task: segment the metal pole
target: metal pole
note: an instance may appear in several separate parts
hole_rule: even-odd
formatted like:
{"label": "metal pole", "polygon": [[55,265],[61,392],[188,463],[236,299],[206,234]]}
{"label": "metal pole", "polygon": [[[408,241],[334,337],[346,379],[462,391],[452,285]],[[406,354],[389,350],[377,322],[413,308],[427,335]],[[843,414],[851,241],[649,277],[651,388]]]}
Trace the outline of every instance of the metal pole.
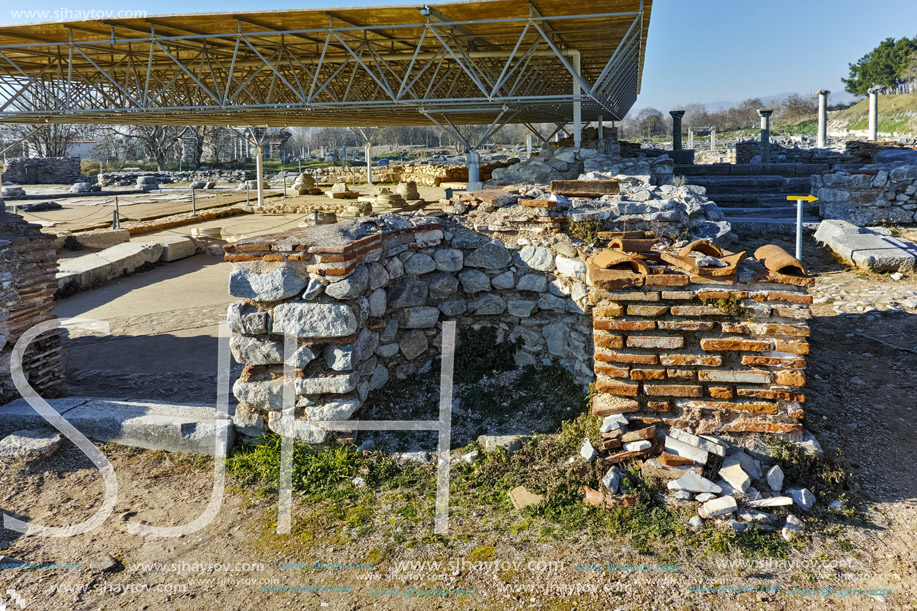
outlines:
{"label": "metal pole", "polygon": [[256,178],[257,182],[256,186],[257,192],[258,206],[259,208],[263,207],[263,147],[259,144],[256,150],[256,172],[257,176]]}
{"label": "metal pole", "polygon": [[113,220],[112,229],[120,229],[119,208],[119,203],[118,198],[116,195],[114,199],[115,204],[115,208],[113,212]]}
{"label": "metal pole", "polygon": [[246,183],[246,207],[250,207],[250,185],[247,180]]}
{"label": "metal pole", "polygon": [[193,186],[191,188],[191,198],[192,212],[192,216],[196,216],[197,215],[196,210],[196,203],[195,190]]}
{"label": "metal pole", "polygon": [[283,198],[286,198],[287,194],[286,189],[285,170],[283,169],[283,165],[281,165],[281,169],[283,189]]}
{"label": "metal pole", "polygon": [[802,257],[802,238],[803,216],[803,200],[799,199],[796,201],[797,207],[797,216],[796,239],[796,250],[795,255],[797,260],[801,261]]}
{"label": "metal pole", "polygon": [[[574,149],[579,150],[582,145],[582,126],[581,103],[579,97],[582,93],[579,79],[573,78],[573,95],[575,99],[573,103],[573,125]],[[580,75],[581,69],[581,57],[579,52],[575,52],[571,59],[574,70],[576,75]]]}

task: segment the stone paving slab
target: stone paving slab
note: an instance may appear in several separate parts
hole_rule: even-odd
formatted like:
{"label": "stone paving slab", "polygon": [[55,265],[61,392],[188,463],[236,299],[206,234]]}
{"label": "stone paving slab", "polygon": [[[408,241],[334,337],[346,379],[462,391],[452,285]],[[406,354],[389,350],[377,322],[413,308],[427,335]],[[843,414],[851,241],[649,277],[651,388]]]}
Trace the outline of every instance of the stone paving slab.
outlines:
{"label": "stone paving slab", "polygon": [[[97,442],[112,443],[148,449],[214,455],[216,447],[216,434],[224,429],[228,431],[226,451],[233,445],[234,430],[230,419],[219,414],[213,407],[202,404],[174,404],[125,399],[112,399],[85,397],[68,397],[48,400],[49,404],[87,437]],[[0,407],[0,430],[11,431],[49,425],[23,398]]]}
{"label": "stone paving slab", "polygon": [[913,271],[917,268],[917,243],[892,236],[887,229],[879,227],[860,227],[841,220],[826,220],[821,223],[815,234],[816,241],[829,247],[838,255],[858,267],[876,272]]}

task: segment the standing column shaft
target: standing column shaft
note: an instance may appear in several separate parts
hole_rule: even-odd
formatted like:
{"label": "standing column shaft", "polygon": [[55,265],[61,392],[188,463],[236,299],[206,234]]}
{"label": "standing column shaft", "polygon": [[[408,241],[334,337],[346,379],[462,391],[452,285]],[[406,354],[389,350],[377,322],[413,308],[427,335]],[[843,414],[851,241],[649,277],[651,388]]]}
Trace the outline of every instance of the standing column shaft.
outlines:
{"label": "standing column shaft", "polygon": [[257,196],[258,208],[263,207],[263,147],[259,144],[256,148],[256,178]]}
{"label": "standing column shaft", "polygon": [[715,150],[716,146],[716,130],[714,127],[710,132],[710,149],[711,151]]}
{"label": "standing column shaft", "polygon": [[372,184],[372,146],[371,142],[367,141],[365,148],[365,152],[367,168],[367,184],[370,185]]}
{"label": "standing column shaft", "polygon": [[693,127],[689,127],[688,132],[688,148],[690,149],[694,149],[694,132]]}
{"label": "standing column shaft", "polygon": [[770,156],[769,127],[769,119],[773,111],[770,109],[759,109],[758,112],[761,118],[760,125],[761,135],[760,133],[761,143],[761,162],[765,163],[769,162]]}
{"label": "standing column shaft", "polygon": [[[573,78],[573,94],[575,98],[573,109],[573,125],[574,147],[577,151],[581,148],[582,142],[582,125],[581,102],[578,97],[582,94],[578,78]],[[578,51],[571,56],[573,69],[578,76],[581,72],[581,57]]]}
{"label": "standing column shaft", "polygon": [[878,107],[878,90],[873,88],[868,91],[869,98],[868,107],[869,105],[868,116],[868,137],[870,141],[877,141],[878,139],[877,123]]}
{"label": "standing column shaft", "polygon": [[467,191],[471,192],[472,191],[479,190],[484,186],[480,180],[480,155],[474,151],[469,151],[466,156],[466,163],[468,171],[468,176]]}
{"label": "standing column shaft", "polygon": [[685,110],[675,110],[669,112],[672,117],[673,137],[673,150],[682,150],[683,147],[682,142],[682,119],[685,113]]}
{"label": "standing column shaft", "polygon": [[817,148],[825,148],[827,139],[827,99],[830,91],[826,90],[821,90],[817,92],[818,94],[818,116],[817,139],[816,144]]}
{"label": "standing column shaft", "polygon": [[526,157],[531,159],[533,150],[533,134],[530,133],[526,135]]}

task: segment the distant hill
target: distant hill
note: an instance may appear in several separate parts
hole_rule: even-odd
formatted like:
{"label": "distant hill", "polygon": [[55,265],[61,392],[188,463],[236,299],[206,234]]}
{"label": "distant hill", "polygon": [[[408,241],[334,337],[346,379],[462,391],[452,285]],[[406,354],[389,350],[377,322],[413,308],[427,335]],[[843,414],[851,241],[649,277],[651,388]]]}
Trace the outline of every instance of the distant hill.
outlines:
{"label": "distant hill", "polygon": [[[883,132],[894,132],[917,133],[917,95],[911,94],[899,94],[897,95],[880,95],[878,99],[878,108],[879,120],[878,131]],[[868,128],[868,100],[864,99],[849,108],[829,114],[829,122],[840,129],[857,130],[864,130]]]}

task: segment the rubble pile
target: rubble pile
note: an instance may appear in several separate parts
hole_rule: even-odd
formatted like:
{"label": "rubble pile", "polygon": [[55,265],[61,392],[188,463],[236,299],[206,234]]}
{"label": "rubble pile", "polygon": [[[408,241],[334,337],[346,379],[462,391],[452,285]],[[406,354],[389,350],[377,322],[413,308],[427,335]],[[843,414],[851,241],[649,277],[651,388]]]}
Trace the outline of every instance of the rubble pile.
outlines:
{"label": "rubble pile", "polygon": [[[491,188],[484,192],[493,196],[485,199],[470,216],[478,230],[492,232],[511,231],[524,225],[534,231],[557,230],[567,227],[570,221],[600,223],[603,230],[643,230],[683,239],[696,238],[708,239],[719,245],[727,245],[736,239],[720,208],[705,196],[705,187],[684,184],[673,176],[674,162],[666,155],[650,158],[624,158],[600,154],[592,149],[583,149],[578,153],[571,149],[550,149],[554,157],[537,157],[496,172],[488,185],[511,184],[502,196],[500,190]],[[570,193],[559,192],[553,184],[569,178],[592,182],[614,180],[619,186],[614,192]],[[474,192],[450,203],[446,209],[457,214],[474,205],[479,192]],[[564,171],[557,170],[566,160],[573,160]]]}
{"label": "rubble pile", "polygon": [[[698,513],[688,521],[693,528],[720,527],[741,532],[752,526],[769,533],[778,529],[787,541],[804,529],[803,523],[792,511],[808,512],[816,505],[816,496],[806,488],[786,488],[783,468],[773,458],[771,449],[759,439],[744,440],[748,448],[724,437],[692,434],[675,426],[663,432],[653,423],[619,414],[604,417],[600,429],[602,440],[598,449],[587,438],[583,443],[579,458],[588,463],[597,462],[607,467],[598,490],[584,486],[583,503],[602,508],[635,504],[636,496],[625,493],[622,483],[624,475],[621,463],[634,458],[644,458],[638,464],[643,476],[666,481],[665,501],[668,506],[691,508]],[[811,436],[804,446],[808,452],[821,453],[817,442]]]}

